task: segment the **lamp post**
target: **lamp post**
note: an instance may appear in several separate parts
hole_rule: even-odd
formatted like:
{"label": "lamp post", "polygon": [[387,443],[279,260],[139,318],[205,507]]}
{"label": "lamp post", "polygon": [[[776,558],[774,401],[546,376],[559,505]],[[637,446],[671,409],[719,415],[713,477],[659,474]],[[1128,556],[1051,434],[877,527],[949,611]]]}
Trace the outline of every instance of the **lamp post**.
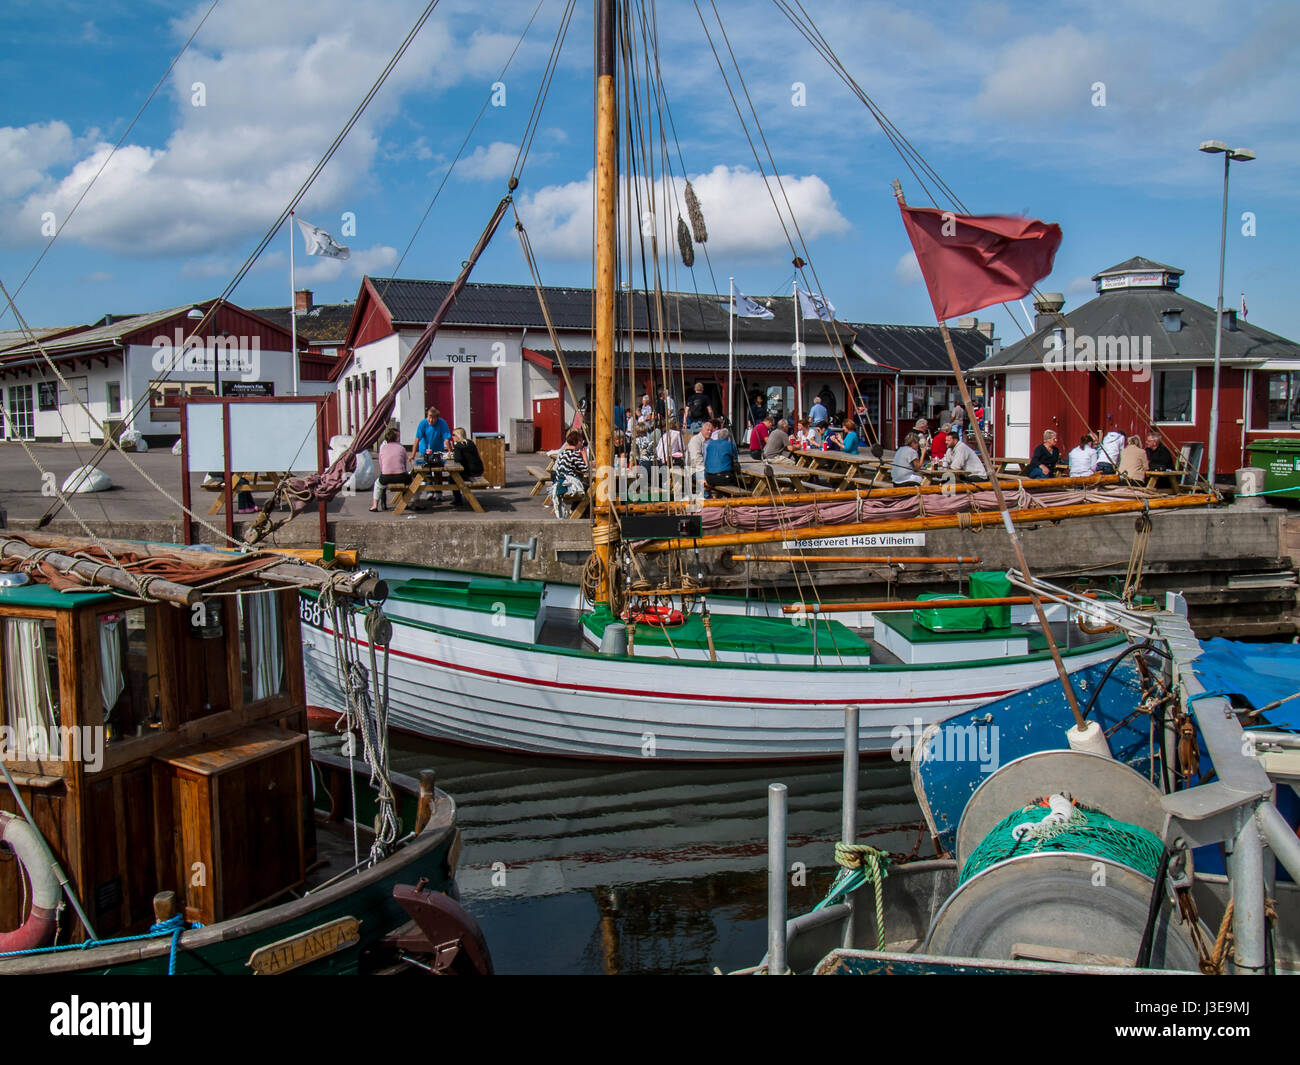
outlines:
{"label": "lamp post", "polygon": [[1208,154],[1224,154],[1223,196],[1218,294],[1217,298],[1212,400],[1210,419],[1208,463],[1208,478],[1210,485],[1214,484],[1217,468],[1217,439],[1218,435],[1222,322],[1223,314],[1223,295],[1225,264],[1229,167],[1231,160],[1248,161],[1256,159],[1255,152],[1241,148],[1230,148],[1222,141],[1206,141],[1199,146],[1199,150]]}

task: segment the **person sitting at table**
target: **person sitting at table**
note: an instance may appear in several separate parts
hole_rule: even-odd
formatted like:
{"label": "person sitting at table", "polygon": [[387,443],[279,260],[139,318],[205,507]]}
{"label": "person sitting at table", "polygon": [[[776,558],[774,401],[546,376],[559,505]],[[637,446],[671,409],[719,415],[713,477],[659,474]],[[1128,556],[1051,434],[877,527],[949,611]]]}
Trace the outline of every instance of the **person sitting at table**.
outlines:
{"label": "person sitting at table", "polygon": [[1095,439],[1092,433],[1085,433],[1081,435],[1079,446],[1069,452],[1068,460],[1069,466],[1069,476],[1074,477],[1091,477],[1097,473],[1097,452],[1094,446]]}
{"label": "person sitting at table", "polygon": [[930,464],[936,466],[946,465],[944,461],[947,453],[947,433],[951,427],[948,423],[941,426],[941,432],[934,437],[931,442]]}
{"label": "person sitting at table", "polygon": [[1174,468],[1173,456],[1170,450],[1162,441],[1158,433],[1150,432],[1146,436],[1146,445],[1145,449],[1147,458],[1148,472],[1155,471],[1168,471]]}
{"label": "person sitting at table", "polygon": [[686,469],[692,474],[703,474],[704,468],[704,456],[705,448],[715,429],[714,424],[711,420],[706,420],[701,425],[699,431],[692,436],[686,447],[685,460]]}
{"label": "person sitting at table", "polygon": [[811,450],[821,450],[823,442],[822,432],[819,426],[813,423],[809,423],[806,430],[804,448]]}
{"label": "person sitting at table", "polygon": [[550,503],[557,517],[567,517],[573,508],[565,501],[565,497],[580,496],[585,494],[587,488],[588,466],[584,452],[582,433],[571,429],[566,436],[564,445],[557,454],[553,470],[553,479],[550,495]]}
{"label": "person sitting at table", "polygon": [[836,445],[835,449],[843,453],[857,455],[860,443],[857,431],[857,423],[851,418],[846,418],[841,428],[834,433],[832,438]]}
{"label": "person sitting at table", "polygon": [[898,486],[922,484],[922,480],[919,473],[921,462],[919,447],[920,441],[916,432],[908,432],[903,445],[895,451],[891,468],[891,479],[894,485]]}
{"label": "person sitting at table", "polygon": [[749,438],[749,449],[750,457],[756,460],[761,458],[767,439],[771,432],[776,420],[772,412],[767,412],[763,419],[752,427]]}
{"label": "person sitting at table", "polygon": [[[462,467],[462,478],[467,481],[471,481],[483,475],[484,466],[476,445],[469,437],[465,429],[457,426],[453,431],[452,437],[448,442],[449,459]],[[453,491],[453,505],[457,507],[466,506],[461,491]]]}
{"label": "person sitting at table", "polygon": [[655,458],[658,466],[679,468],[684,466],[685,446],[679,423],[676,418],[671,418],[668,423],[667,431],[662,435],[655,449]]}
{"label": "person sitting at table", "polygon": [[441,464],[446,443],[450,435],[449,427],[437,408],[431,406],[417,428],[416,439],[411,451],[411,462],[415,465],[433,466]]}
{"label": "person sitting at table", "polygon": [[1115,474],[1119,463],[1121,454],[1125,446],[1125,434],[1113,429],[1105,433],[1098,449],[1098,472],[1107,475]]}
{"label": "person sitting at table", "polygon": [[720,485],[733,485],[737,484],[735,472],[739,464],[738,451],[729,430],[723,428],[714,433],[705,446],[704,453],[705,482],[708,488],[713,489]]}
{"label": "person sitting at table", "polygon": [[1049,429],[1044,431],[1041,443],[1036,447],[1029,464],[1027,475],[1031,478],[1037,479],[1052,478],[1056,473],[1056,467],[1061,461],[1060,450],[1057,433],[1053,430]]}
{"label": "person sitting at table", "polygon": [[820,448],[824,451],[839,451],[839,445],[831,431],[829,421],[823,420],[817,423],[817,429],[820,440]]}
{"label": "person sitting at table", "polygon": [[977,451],[961,439],[961,435],[956,428],[950,428],[947,432],[947,445],[945,464],[949,470],[967,475],[976,479],[986,479],[988,475],[983,463]]}
{"label": "person sitting at table", "polygon": [[1128,437],[1127,443],[1120,454],[1119,474],[1123,477],[1135,482],[1145,483],[1149,471],[1147,454],[1138,436],[1133,435]]}
{"label": "person sitting at table", "polygon": [[789,420],[781,419],[776,423],[776,427],[772,429],[768,436],[761,454],[763,460],[780,459],[790,445],[789,426]]}
{"label": "person sitting at table", "polygon": [[379,473],[373,486],[371,512],[387,510],[385,486],[392,484],[409,485],[412,478],[408,468],[408,457],[405,447],[398,442],[399,432],[396,426],[391,426],[384,432],[378,454],[378,463]]}

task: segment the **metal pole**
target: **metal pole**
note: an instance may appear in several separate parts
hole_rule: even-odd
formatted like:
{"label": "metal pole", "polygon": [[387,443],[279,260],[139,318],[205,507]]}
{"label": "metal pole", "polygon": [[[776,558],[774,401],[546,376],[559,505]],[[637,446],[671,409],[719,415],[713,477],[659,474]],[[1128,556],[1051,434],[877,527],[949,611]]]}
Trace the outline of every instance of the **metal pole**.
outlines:
{"label": "metal pole", "polygon": [[1300,840],[1274,805],[1268,802],[1260,804],[1256,811],[1256,820],[1264,836],[1277,859],[1290,874],[1295,881],[1300,883]]}
{"label": "metal pole", "polygon": [[734,277],[730,277],[729,282],[729,292],[730,298],[728,340],[728,370],[726,400],[726,416],[734,434],[737,429],[743,429],[745,420],[744,415],[740,420],[735,419],[736,407],[734,400],[733,384],[734,376],[734,323],[736,311]]}
{"label": "metal pole", "polygon": [[1225,264],[1229,169],[1231,152],[1224,152],[1224,176],[1218,294],[1217,299],[1212,398],[1210,417],[1208,467],[1207,476],[1210,486],[1214,485],[1217,468],[1217,446],[1219,419],[1221,341],[1223,310],[1223,295]]}
{"label": "metal pole", "polygon": [[292,394],[296,396],[298,392],[298,359],[296,343],[296,291],[294,245],[294,212],[290,211],[288,230],[290,245],[291,283],[290,317],[291,337]]}
{"label": "metal pole", "polygon": [[786,941],[786,914],[787,904],[786,881],[787,808],[787,788],[785,784],[775,783],[769,785],[768,793],[769,803],[768,826],[769,830],[768,851],[768,974],[783,975],[787,973]]}
{"label": "metal pole", "polygon": [[1265,968],[1264,874],[1265,853],[1254,815],[1249,811],[1239,811],[1239,828],[1228,857],[1228,868],[1234,909],[1235,965],[1239,975],[1263,975]]}
{"label": "metal pole", "polygon": [[800,344],[800,311],[798,297],[798,282],[796,277],[794,284],[794,303],[795,353],[796,375],[795,418],[796,428],[798,420],[802,415],[802,366],[803,362]]}
{"label": "metal pole", "polygon": [[[859,738],[860,712],[858,706],[848,706],[845,710],[845,723],[842,777],[842,815],[841,840],[848,845],[856,842],[859,769]],[[842,947],[849,948],[853,947],[855,935],[855,908],[853,898],[851,894],[845,899],[849,909],[846,917]]]}

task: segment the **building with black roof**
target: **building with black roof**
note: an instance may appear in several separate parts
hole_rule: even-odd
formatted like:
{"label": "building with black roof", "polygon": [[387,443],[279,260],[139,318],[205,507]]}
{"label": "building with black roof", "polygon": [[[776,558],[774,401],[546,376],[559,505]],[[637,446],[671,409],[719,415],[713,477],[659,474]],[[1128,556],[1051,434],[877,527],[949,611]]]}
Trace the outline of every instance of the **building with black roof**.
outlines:
{"label": "building with black roof", "polygon": [[[970,371],[989,386],[997,447],[1002,455],[1028,455],[1047,429],[1055,429],[1069,449],[1087,429],[1142,436],[1153,425],[1176,447],[1199,445],[1202,453],[1208,450],[1217,311],[1179,291],[1183,269],[1135,256],[1093,275],[1098,296],[1063,315],[1060,294],[1050,294],[1037,301],[1034,333],[993,355]],[[1300,345],[1248,322],[1234,309],[1225,308],[1221,340],[1217,475],[1226,475],[1245,464],[1252,439],[1300,435]]]}
{"label": "building with black roof", "polygon": [[[791,296],[760,299],[773,318],[730,318],[726,295],[672,292],[659,296],[628,290],[617,301],[616,398],[624,405],[665,386],[678,406],[699,380],[718,410],[731,409],[733,422],[742,421],[752,396],[761,395],[767,407],[784,415],[794,411],[796,387],[802,382],[804,410],[821,394],[838,413],[865,407],[886,446],[893,446],[899,419],[935,414],[956,401],[956,387],[937,327],[860,325],[811,319],[799,321],[800,351],[795,348],[795,301]],[[395,413],[405,438],[412,437],[426,407],[435,405],[449,422],[479,433],[508,432],[513,419],[533,419],[537,446],[552,449],[590,391],[594,347],[592,290],[551,286],[538,291],[531,285],[470,283],[451,308],[426,359],[423,371],[399,396]],[[348,432],[360,424],[392,380],[401,361],[447,297],[451,282],[365,277],[353,308],[344,353],[332,374],[339,385],[340,428]],[[995,347],[990,328],[968,319],[951,332],[963,368],[977,364]]]}

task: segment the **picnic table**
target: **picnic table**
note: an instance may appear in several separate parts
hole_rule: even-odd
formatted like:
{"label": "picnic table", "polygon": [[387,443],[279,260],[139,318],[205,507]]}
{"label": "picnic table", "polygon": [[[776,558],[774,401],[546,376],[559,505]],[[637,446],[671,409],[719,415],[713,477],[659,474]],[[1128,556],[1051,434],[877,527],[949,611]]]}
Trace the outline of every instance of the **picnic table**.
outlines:
{"label": "picnic table", "polygon": [[529,498],[534,497],[548,490],[553,479],[553,473],[558,451],[548,452],[549,460],[545,468],[538,466],[526,466],[526,472],[536,480],[529,494]]}
{"label": "picnic table", "polygon": [[808,475],[824,479],[832,488],[843,489],[851,488],[865,480],[874,484],[885,461],[870,454],[851,454],[840,451],[825,451],[817,449],[790,448],[796,466],[808,471]]}
{"label": "picnic table", "polygon": [[488,487],[488,482],[482,477],[474,478],[467,483],[463,476],[464,470],[460,464],[449,461],[439,466],[416,468],[409,485],[387,485],[385,491],[399,491],[401,495],[394,510],[395,516],[403,513],[407,507],[422,497],[428,497],[436,493],[450,491],[459,491],[472,509],[478,513],[484,513],[483,509],[472,489]]}
{"label": "picnic table", "polygon": [[[287,474],[271,472],[245,472],[232,474],[231,493],[243,491],[273,491]],[[212,481],[204,480],[201,484],[202,490],[220,493],[208,511],[209,515],[219,514],[225,507],[225,482],[222,478]]]}

